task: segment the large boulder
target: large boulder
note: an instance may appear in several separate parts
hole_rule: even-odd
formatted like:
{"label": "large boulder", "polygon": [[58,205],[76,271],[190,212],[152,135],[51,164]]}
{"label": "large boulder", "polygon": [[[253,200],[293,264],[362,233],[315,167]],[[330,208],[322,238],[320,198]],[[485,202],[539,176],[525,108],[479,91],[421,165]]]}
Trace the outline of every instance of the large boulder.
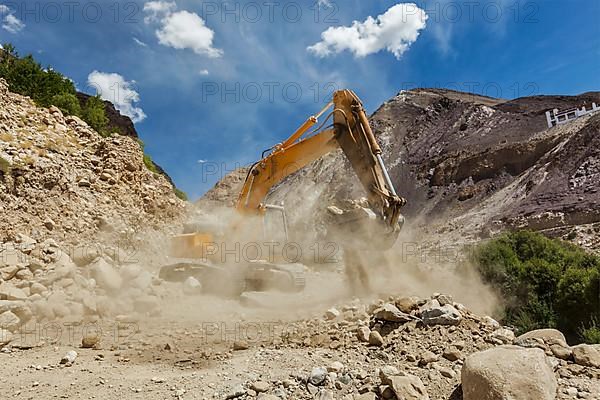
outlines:
{"label": "large boulder", "polygon": [[557,382],[552,368],[547,361],[544,351],[540,349],[529,349],[516,346],[501,346],[486,351],[475,353],[466,359],[462,369],[461,379],[464,400],[514,400],[521,399],[554,400],[556,396]]}
{"label": "large boulder", "polygon": [[548,346],[555,345],[561,345],[566,348],[567,342],[565,336],[559,331],[555,329],[537,329],[539,330],[534,330],[521,335],[515,340],[515,344],[524,347],[538,347],[543,344]]}

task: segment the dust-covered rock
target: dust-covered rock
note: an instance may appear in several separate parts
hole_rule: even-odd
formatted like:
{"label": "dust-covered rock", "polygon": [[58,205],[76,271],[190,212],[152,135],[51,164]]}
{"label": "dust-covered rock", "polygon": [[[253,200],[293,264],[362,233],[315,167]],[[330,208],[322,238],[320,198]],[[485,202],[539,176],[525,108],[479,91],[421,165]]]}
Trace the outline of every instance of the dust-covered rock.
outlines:
{"label": "dust-covered rock", "polygon": [[462,388],[464,400],[499,400],[528,399],[551,400],[555,399],[557,388],[557,381],[553,371],[546,359],[544,352],[539,349],[527,349],[516,346],[502,346],[474,354],[466,358],[461,375]]}

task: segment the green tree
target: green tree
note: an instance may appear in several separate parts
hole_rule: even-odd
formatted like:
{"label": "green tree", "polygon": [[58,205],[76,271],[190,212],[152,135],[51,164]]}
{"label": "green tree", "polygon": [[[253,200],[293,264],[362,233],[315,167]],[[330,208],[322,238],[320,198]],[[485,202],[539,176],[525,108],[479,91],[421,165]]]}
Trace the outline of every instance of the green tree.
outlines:
{"label": "green tree", "polygon": [[57,107],[65,114],[70,115],[81,116],[81,112],[82,113],[79,101],[76,96],[70,93],[65,93],[59,94],[53,96],[51,100],[51,104]]}
{"label": "green tree", "polygon": [[108,123],[108,119],[105,114],[105,110],[103,101],[99,96],[89,97],[82,111],[82,116],[85,122],[95,130],[99,133],[104,136],[108,136],[110,133],[106,129]]}

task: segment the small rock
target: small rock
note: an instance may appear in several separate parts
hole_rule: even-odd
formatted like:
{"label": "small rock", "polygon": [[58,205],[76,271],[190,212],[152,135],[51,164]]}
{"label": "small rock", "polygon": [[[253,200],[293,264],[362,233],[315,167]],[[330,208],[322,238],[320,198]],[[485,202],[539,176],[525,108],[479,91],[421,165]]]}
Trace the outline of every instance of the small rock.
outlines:
{"label": "small rock", "polygon": [[405,375],[403,376],[395,376],[391,377],[389,382],[386,383],[392,390],[398,399],[407,400],[429,400],[429,396],[425,387],[420,378],[412,375]]}
{"label": "small rock", "polygon": [[380,369],[379,374],[380,379],[384,385],[388,385],[391,380],[392,376],[398,376],[403,375],[405,374],[401,374],[399,370],[395,367],[390,365],[386,365]]}
{"label": "small rock", "polygon": [[325,313],[325,318],[328,320],[332,320],[337,318],[338,316],[339,318],[340,312],[335,308],[329,308]]}
{"label": "small rock", "polygon": [[334,372],[339,373],[344,370],[344,365],[340,362],[339,361],[335,361],[327,367],[328,372]]}
{"label": "small rock", "polygon": [[394,322],[407,322],[413,320],[411,316],[400,311],[395,305],[389,303],[385,303],[380,309],[375,310],[374,315],[375,318],[383,321]]}
{"label": "small rock", "polygon": [[275,395],[270,394],[260,393],[257,398],[257,400],[281,400],[280,398]]}
{"label": "small rock", "polygon": [[51,219],[50,218],[46,218],[43,223],[45,227],[49,230],[53,230],[55,226],[55,222]]}
{"label": "small rock", "polygon": [[252,383],[250,386],[251,389],[258,393],[263,393],[268,391],[270,387],[270,385],[266,382],[262,381],[259,381]]}
{"label": "small rock", "polygon": [[376,331],[371,331],[369,335],[369,339],[368,341],[370,345],[378,346],[382,346],[384,343],[384,341],[380,333]]}
{"label": "small rock", "polygon": [[457,325],[462,321],[462,317],[459,311],[451,305],[448,304],[443,306],[437,306],[433,305],[428,308],[422,309],[421,314],[422,320],[425,325]]}
{"label": "small rock", "polygon": [[355,400],[377,400],[377,397],[375,393],[371,392],[366,392],[368,393],[358,394],[353,396],[352,399]]}
{"label": "small rock", "polygon": [[343,215],[344,213],[345,212],[336,206],[332,205],[331,205],[327,207],[327,211],[334,215]]}
{"label": "small rock", "polygon": [[420,365],[427,365],[431,363],[435,362],[439,360],[439,357],[434,353],[430,351],[426,350],[421,354],[421,356],[419,362]]}
{"label": "small rock", "polygon": [[500,328],[500,325],[496,320],[489,316],[484,316],[481,321],[484,325],[494,328]]}
{"label": "small rock", "polygon": [[512,344],[515,339],[515,335],[513,331],[505,328],[499,328],[494,331],[490,336],[492,340],[499,342],[499,344]]}
{"label": "small rock", "polygon": [[78,355],[78,353],[76,351],[72,350],[70,352],[69,350],[61,360],[60,363],[67,366],[71,366],[75,361]]}
{"label": "small rock", "polygon": [[235,341],[233,345],[233,350],[236,351],[246,350],[249,348],[249,344],[246,341],[240,340],[236,341]]}
{"label": "small rock", "polygon": [[445,350],[442,356],[446,359],[453,362],[457,361],[463,358],[463,353],[454,346],[451,346]]}
{"label": "small rock", "polygon": [[437,295],[435,298],[439,303],[442,306],[447,305],[451,305],[453,304],[453,300],[452,296],[443,294],[439,294],[441,295]]}
{"label": "small rock", "polygon": [[312,384],[316,386],[323,384],[327,376],[327,369],[323,367],[315,367],[317,368],[313,368],[310,374],[308,381]]}
{"label": "small rock", "polygon": [[570,396],[574,397],[577,396],[578,392],[577,388],[571,387],[570,387],[566,389],[565,393]]}
{"label": "small rock", "polygon": [[420,298],[412,296],[414,297],[405,297],[401,298],[395,302],[396,307],[402,312],[408,314],[414,310],[418,308],[419,299]]}
{"label": "small rock", "polygon": [[454,378],[456,374],[455,373],[452,369],[443,367],[439,369],[440,374],[445,377],[448,378]]}
{"label": "small rock", "polygon": [[32,295],[35,294],[41,294],[47,291],[47,288],[43,285],[39,283],[35,282],[34,281],[30,287],[30,292]]}
{"label": "small rock", "polygon": [[189,295],[196,295],[201,294],[202,290],[202,286],[200,282],[195,278],[190,276],[184,281],[183,286],[183,290],[184,294]]}
{"label": "small rock", "polygon": [[364,342],[368,342],[371,331],[370,331],[369,327],[365,326],[360,326],[357,330],[357,337],[360,341]]}
{"label": "small rock", "polygon": [[10,282],[2,282],[0,285],[0,300],[26,300],[28,296],[26,294],[23,290],[16,287]]}
{"label": "small rock", "polygon": [[555,344],[550,346],[550,349],[553,355],[557,358],[564,360],[569,360],[571,359],[573,355],[573,351],[568,347],[564,347],[561,345]]}
{"label": "small rock", "polygon": [[20,326],[21,322],[19,318],[11,311],[6,311],[0,315],[0,329],[7,330],[13,332]]}
{"label": "small rock", "polygon": [[224,397],[227,399],[232,399],[246,395],[246,391],[240,382],[232,385],[229,389],[227,395]]}
{"label": "small rock", "polygon": [[9,331],[4,329],[0,329],[0,349],[10,343],[13,339],[13,334]]}
{"label": "small rock", "polygon": [[325,389],[321,389],[318,393],[317,399],[320,400],[334,400],[334,396],[332,391]]}
{"label": "small rock", "polygon": [[82,348],[93,348],[100,344],[101,339],[100,335],[97,332],[93,331],[94,332],[86,332],[83,337],[82,340]]}

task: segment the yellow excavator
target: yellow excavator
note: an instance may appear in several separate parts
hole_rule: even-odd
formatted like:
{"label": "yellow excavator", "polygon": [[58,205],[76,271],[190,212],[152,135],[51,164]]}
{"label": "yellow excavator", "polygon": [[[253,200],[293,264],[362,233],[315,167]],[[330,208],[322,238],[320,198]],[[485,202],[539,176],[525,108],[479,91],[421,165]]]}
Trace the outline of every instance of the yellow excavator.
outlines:
{"label": "yellow excavator", "polygon": [[[289,242],[286,214],[282,205],[265,204],[265,199],[273,186],[311,162],[336,149],[341,148],[366,191],[368,207],[356,207],[346,211],[337,209],[330,223],[331,237],[337,238],[342,245],[348,276],[364,280],[367,271],[360,261],[362,251],[381,251],[389,248],[395,243],[404,221],[400,211],[406,200],[397,195],[382,159],[382,152],[371,129],[362,103],[352,90],[341,90],[334,93],[333,99],[317,114],[308,118],[289,138],[265,151],[262,158],[250,167],[236,203],[236,212],[225,220],[209,215],[205,219],[185,225],[183,233],[172,238],[170,257],[175,258],[174,262],[161,268],[160,277],[170,281],[183,281],[192,276],[201,282],[203,290],[219,294],[235,295],[247,291],[265,290],[300,291],[305,286],[304,266],[291,257],[282,254]],[[325,114],[325,119],[317,128],[311,130]],[[279,219],[284,233],[273,222]],[[323,128],[332,118],[334,123]]]}

